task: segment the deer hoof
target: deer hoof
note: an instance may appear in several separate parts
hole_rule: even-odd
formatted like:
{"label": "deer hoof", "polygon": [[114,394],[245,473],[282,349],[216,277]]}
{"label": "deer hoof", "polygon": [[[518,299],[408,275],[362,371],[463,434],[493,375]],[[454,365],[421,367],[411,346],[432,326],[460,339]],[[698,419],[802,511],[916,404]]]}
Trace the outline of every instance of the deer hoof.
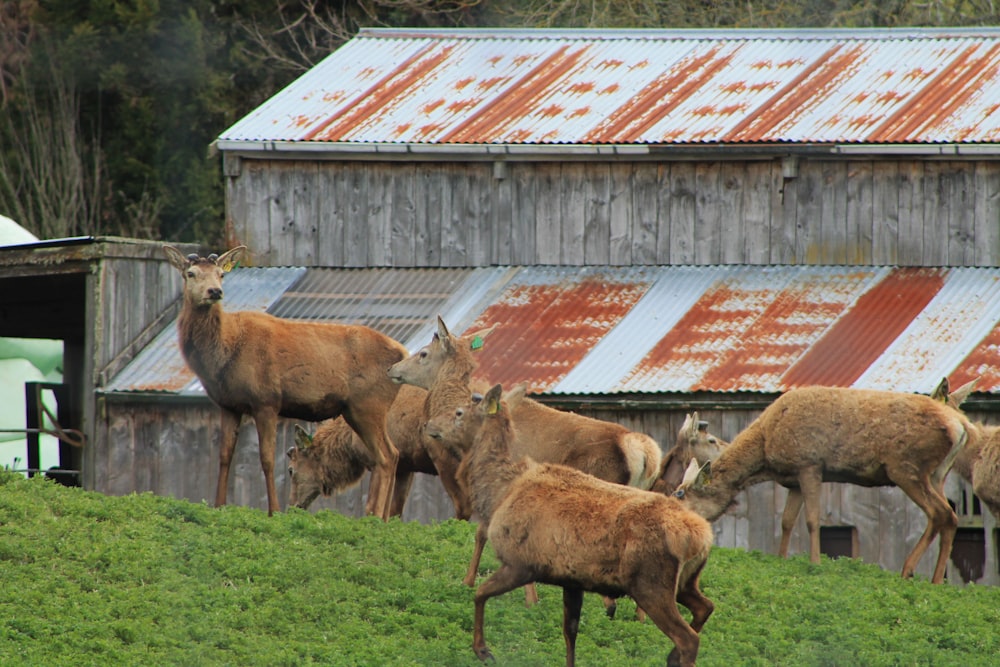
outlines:
{"label": "deer hoof", "polygon": [[483,647],[474,648],[476,654],[479,659],[484,662],[495,662],[495,658],[487,647],[483,646]]}

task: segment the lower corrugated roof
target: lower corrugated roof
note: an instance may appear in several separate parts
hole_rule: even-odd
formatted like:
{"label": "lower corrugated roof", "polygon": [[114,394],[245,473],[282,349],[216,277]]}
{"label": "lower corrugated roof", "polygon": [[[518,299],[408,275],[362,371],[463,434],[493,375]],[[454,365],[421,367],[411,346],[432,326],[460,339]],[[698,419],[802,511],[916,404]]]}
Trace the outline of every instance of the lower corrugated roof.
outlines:
{"label": "lower corrugated roof", "polygon": [[[526,381],[532,393],[585,395],[646,394],[669,392],[779,392],[805,385],[851,386],[927,393],[945,376],[956,386],[979,377],[977,391],[1000,393],[1000,268],[913,268],[803,266],[668,266],[660,267],[501,267],[481,269],[325,269],[251,268],[234,270],[226,279],[227,309],[261,308],[282,317],[369,325],[396,338],[414,352],[430,340],[438,313],[455,333],[497,324],[481,352],[479,373],[491,381],[509,384]],[[204,393],[178,352],[174,322],[103,389],[110,392]]]}

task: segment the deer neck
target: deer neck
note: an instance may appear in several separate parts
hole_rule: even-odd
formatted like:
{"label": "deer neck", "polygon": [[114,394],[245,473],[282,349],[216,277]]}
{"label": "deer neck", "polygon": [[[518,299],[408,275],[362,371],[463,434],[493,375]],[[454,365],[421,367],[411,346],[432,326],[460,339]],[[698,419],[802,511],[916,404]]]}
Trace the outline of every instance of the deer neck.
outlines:
{"label": "deer neck", "polygon": [[185,359],[199,377],[215,377],[225,364],[228,357],[223,337],[223,313],[221,304],[217,303],[207,306],[196,306],[186,301],[178,320],[178,331],[180,348]]}
{"label": "deer neck", "polygon": [[711,479],[698,493],[698,498],[690,505],[696,512],[708,520],[713,521],[726,512],[734,502],[737,494],[746,487],[758,482],[774,478],[769,476],[765,468],[762,430],[758,423],[754,422],[733,441],[711,465]]}
{"label": "deer neck", "polygon": [[526,467],[523,462],[516,462],[511,459],[508,444],[514,437],[513,429],[507,417],[492,420],[502,422],[485,424],[481,429],[469,454],[468,471],[472,502],[475,512],[488,521],[499,504],[507,494],[513,481],[523,473]]}

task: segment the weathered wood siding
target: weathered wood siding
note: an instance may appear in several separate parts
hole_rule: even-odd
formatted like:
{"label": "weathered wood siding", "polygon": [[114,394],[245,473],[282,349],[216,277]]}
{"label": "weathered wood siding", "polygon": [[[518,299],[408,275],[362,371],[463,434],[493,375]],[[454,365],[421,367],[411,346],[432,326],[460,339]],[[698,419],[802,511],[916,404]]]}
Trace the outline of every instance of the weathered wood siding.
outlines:
{"label": "weathered wood siding", "polygon": [[930,266],[979,266],[1000,264],[1000,161],[943,160],[799,159],[797,177],[785,178],[779,160],[696,162],[509,162],[496,171],[493,163],[318,161],[239,159],[228,156],[227,225],[233,239],[248,244],[258,265],[439,267],[501,265],[832,264]]}

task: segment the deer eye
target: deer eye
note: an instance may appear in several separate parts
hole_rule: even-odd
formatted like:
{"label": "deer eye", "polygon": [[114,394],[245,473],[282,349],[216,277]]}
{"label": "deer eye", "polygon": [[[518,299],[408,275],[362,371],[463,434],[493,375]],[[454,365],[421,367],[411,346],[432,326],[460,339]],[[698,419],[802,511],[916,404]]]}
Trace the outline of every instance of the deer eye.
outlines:
{"label": "deer eye", "polygon": [[674,492],[674,496],[679,499],[683,499],[685,496],[685,492],[683,489],[679,489]]}
{"label": "deer eye", "polygon": [[195,272],[191,270],[188,270],[186,273],[186,277],[189,278],[194,278],[195,276]]}
{"label": "deer eye", "polygon": [[457,418],[461,418],[464,414],[464,409],[462,408],[458,408],[455,413]]}

